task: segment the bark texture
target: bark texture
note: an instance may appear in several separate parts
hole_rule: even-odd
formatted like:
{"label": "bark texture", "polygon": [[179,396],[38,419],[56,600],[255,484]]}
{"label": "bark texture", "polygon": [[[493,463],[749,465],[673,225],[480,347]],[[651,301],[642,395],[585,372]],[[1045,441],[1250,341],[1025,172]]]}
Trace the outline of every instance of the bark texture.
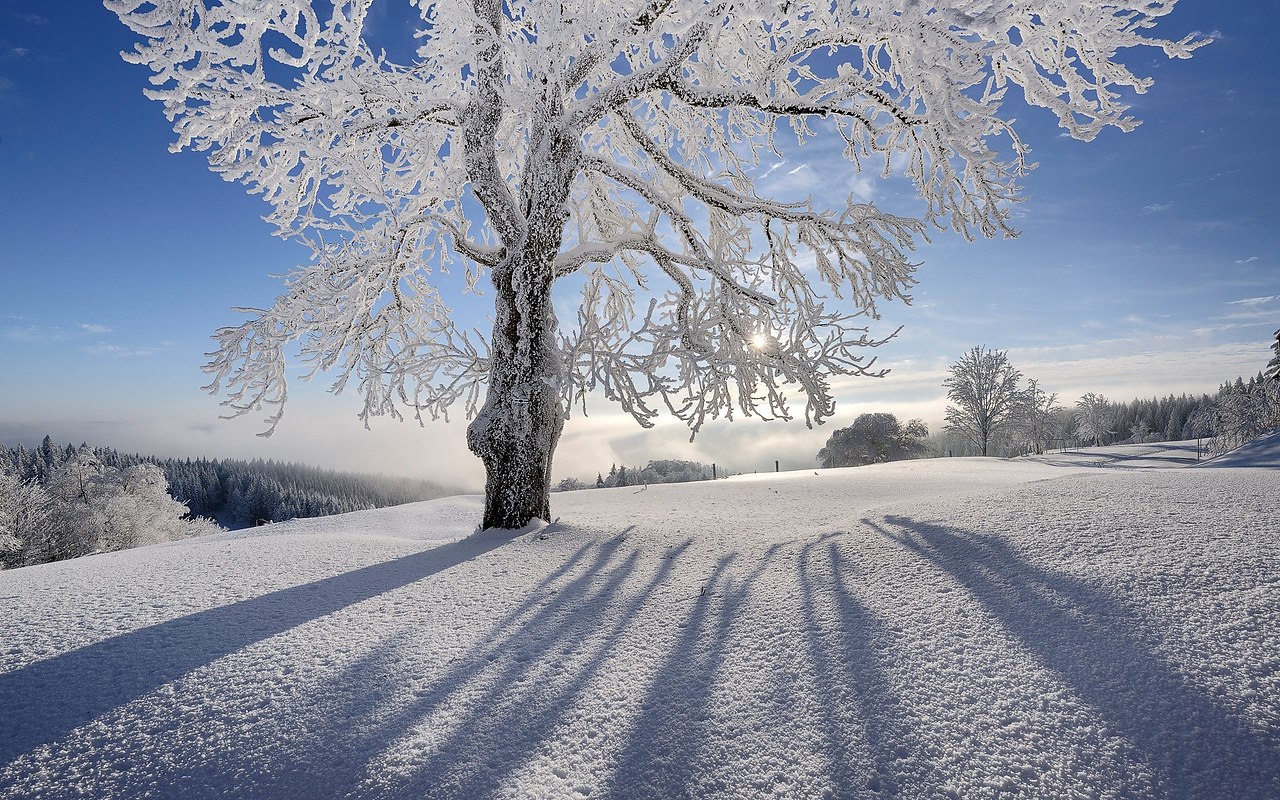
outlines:
{"label": "bark texture", "polygon": [[[552,462],[565,419],[563,388],[566,374],[552,299],[556,258],[561,246],[570,186],[581,159],[576,138],[551,122],[559,115],[559,97],[547,96],[540,124],[533,126],[516,213],[505,231],[506,256],[492,272],[496,309],[489,381],[485,403],[468,429],[468,445],[486,467],[486,499],[483,528],[521,528],[534,519],[551,520],[550,495]],[[504,198],[494,190],[485,206],[500,205]]]}
{"label": "bark texture", "polygon": [[561,391],[563,364],[555,337],[556,328],[548,281],[545,292],[521,293],[518,285],[529,270],[521,263],[494,272],[497,312],[493,336],[493,365],[485,404],[468,429],[468,446],[484,463],[486,470],[486,497],[483,528],[521,528],[533,519],[550,520],[550,492],[553,455],[563,426],[564,412]]}

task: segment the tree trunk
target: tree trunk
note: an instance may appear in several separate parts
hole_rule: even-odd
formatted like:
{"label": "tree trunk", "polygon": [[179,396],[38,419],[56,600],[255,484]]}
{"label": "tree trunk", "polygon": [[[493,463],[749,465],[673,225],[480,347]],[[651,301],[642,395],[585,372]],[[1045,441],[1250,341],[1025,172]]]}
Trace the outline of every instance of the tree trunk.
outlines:
{"label": "tree trunk", "polygon": [[521,528],[534,519],[550,520],[550,495],[552,460],[564,422],[562,392],[563,362],[556,338],[557,325],[551,301],[550,256],[530,254],[516,257],[493,272],[496,313],[492,343],[490,378],[485,404],[467,430],[468,446],[484,463],[486,470],[486,492],[483,528]]}
{"label": "tree trunk", "polygon": [[[555,278],[554,261],[560,249],[567,213],[564,206],[581,157],[577,135],[555,126],[563,108],[558,95],[549,86],[540,115],[530,126],[529,152],[520,183],[519,208],[508,207],[508,188],[501,181],[493,139],[496,124],[491,109],[477,110],[468,148],[477,195],[500,231],[506,251],[505,259],[491,271],[496,311],[492,342],[490,374],[486,402],[466,432],[470,450],[483,460],[486,470],[486,499],[482,528],[522,528],[535,518],[549,521],[552,459],[564,422],[562,391],[565,375],[551,293]],[[492,80],[501,82],[500,63],[490,63]]]}

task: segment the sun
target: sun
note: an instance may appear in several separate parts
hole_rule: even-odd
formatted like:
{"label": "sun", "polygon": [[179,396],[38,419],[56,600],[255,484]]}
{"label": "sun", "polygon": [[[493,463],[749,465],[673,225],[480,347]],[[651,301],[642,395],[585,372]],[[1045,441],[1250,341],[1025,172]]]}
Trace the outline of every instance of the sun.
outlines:
{"label": "sun", "polygon": [[767,334],[763,333],[757,333],[752,337],[751,344],[756,350],[763,350],[769,345],[769,338]]}

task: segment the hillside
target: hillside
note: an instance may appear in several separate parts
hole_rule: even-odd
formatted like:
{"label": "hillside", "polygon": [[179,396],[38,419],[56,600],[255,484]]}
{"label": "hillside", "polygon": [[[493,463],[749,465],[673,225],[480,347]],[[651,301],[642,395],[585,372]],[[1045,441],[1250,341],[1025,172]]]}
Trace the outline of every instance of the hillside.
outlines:
{"label": "hillside", "polygon": [[516,533],[471,535],[481,501],[464,497],[283,524],[0,573],[0,797],[364,798],[479,797],[973,797],[1280,798],[1280,469],[1261,467],[1119,469],[1107,458],[947,459],[556,495],[557,523]]}

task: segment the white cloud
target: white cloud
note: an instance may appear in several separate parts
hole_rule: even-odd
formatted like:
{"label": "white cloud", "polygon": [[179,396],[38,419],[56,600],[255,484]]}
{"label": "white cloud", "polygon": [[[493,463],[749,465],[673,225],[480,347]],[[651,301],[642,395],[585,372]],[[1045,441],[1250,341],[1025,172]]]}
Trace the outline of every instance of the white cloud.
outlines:
{"label": "white cloud", "polygon": [[784,159],[773,164],[763,173],[759,177],[760,180],[765,179],[775,171],[786,164],[787,160]]}
{"label": "white cloud", "polygon": [[853,174],[846,183],[846,188],[856,201],[866,203],[872,202],[876,195],[877,180],[865,172],[858,172]]}
{"label": "white cloud", "polygon": [[1269,351],[1265,342],[1244,344],[1235,343],[1192,348],[1169,347],[1135,352],[1125,352],[1071,359],[1019,359],[1011,358],[1025,375],[1036,378],[1046,390],[1058,392],[1061,397],[1070,400],[1092,390],[1118,400],[1186,393],[1195,394],[1212,392],[1223,381],[1242,375],[1253,374],[1266,363]]}
{"label": "white cloud", "polygon": [[1191,329],[1193,333],[1198,336],[1204,336],[1227,331],[1260,326],[1270,326],[1271,322],[1269,319],[1264,321],[1223,323],[1223,324],[1203,326]]}
{"label": "white cloud", "polygon": [[1226,305],[1238,305],[1250,307],[1271,303],[1280,299],[1280,295],[1264,296],[1245,298],[1239,300],[1227,301]]}
{"label": "white cloud", "polygon": [[6,327],[0,334],[4,338],[14,342],[31,343],[42,343],[64,341],[73,337],[75,333],[59,326],[44,326],[29,322],[24,325]]}
{"label": "white cloud", "polygon": [[1164,212],[1173,207],[1173,203],[1157,203],[1144,206],[1140,214],[1141,215]]}
{"label": "white cloud", "polygon": [[260,415],[232,420],[218,419],[222,411],[215,398],[201,396],[193,401],[171,401],[160,414],[151,409],[98,409],[94,420],[62,414],[47,418],[26,414],[20,420],[0,414],[0,431],[16,441],[24,430],[26,439],[37,441],[47,432],[56,441],[84,442],[165,457],[258,458],[300,462],[340,470],[393,474],[423,478],[466,491],[478,491],[484,486],[483,464],[467,450],[465,420],[418,425],[411,420],[401,423],[379,418],[371,423],[372,430],[365,430],[356,417],[360,402],[352,396],[335,397],[314,387],[298,386],[293,388],[285,419],[269,439],[257,435],[265,428]]}
{"label": "white cloud", "polygon": [[99,342],[94,344],[81,347],[81,351],[89,355],[127,358],[153,355],[167,348],[161,346],[130,348],[112,344]]}
{"label": "white cloud", "polygon": [[29,343],[43,343],[65,341],[112,332],[109,327],[95,323],[79,323],[73,327],[64,327],[60,325],[42,325],[32,321],[27,316],[9,315],[4,318],[19,324],[7,326],[0,332],[0,336],[11,341]]}

